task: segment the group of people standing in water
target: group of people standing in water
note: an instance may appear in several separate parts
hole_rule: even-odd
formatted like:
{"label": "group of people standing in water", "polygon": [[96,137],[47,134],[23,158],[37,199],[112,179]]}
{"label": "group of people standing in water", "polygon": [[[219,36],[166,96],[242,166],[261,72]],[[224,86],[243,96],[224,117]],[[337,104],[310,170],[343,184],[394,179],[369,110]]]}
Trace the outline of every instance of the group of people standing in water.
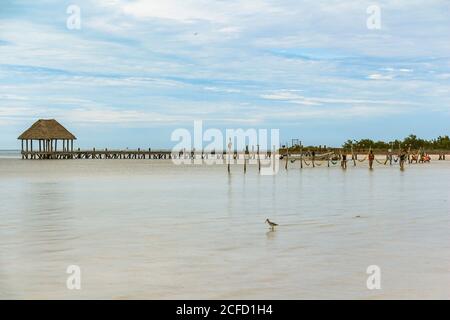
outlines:
{"label": "group of people standing in water", "polygon": [[[413,161],[422,163],[426,162],[430,162],[431,158],[428,154],[426,154],[422,151],[417,154],[411,156],[409,151],[403,148],[399,153],[396,161],[395,162],[399,161],[400,170],[404,170],[405,162],[412,163]],[[368,152],[367,157],[369,164],[369,169],[373,170],[373,166],[375,159],[375,155],[372,149]],[[342,152],[339,156],[341,160],[341,167],[346,170],[347,166],[347,154]],[[393,155],[390,151],[386,156],[386,160],[384,164],[385,164],[389,161],[392,166]],[[358,160],[356,154],[352,154],[352,161]],[[445,156],[440,155],[440,160],[445,158]]]}

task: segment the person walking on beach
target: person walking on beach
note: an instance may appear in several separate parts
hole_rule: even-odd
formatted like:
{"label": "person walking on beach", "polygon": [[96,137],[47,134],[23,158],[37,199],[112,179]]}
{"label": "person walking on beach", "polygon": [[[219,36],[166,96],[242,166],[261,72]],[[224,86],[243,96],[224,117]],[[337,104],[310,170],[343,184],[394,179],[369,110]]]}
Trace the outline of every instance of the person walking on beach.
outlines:
{"label": "person walking on beach", "polygon": [[370,170],[374,169],[373,168],[373,163],[375,158],[374,154],[372,150],[370,150],[368,155],[369,165]]}

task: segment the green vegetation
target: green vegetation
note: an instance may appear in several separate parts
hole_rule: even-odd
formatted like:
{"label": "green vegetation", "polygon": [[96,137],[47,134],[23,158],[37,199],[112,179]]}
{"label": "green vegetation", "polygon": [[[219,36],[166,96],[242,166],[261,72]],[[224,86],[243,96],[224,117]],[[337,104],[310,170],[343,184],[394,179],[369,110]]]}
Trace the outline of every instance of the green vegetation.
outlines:
{"label": "green vegetation", "polygon": [[351,149],[352,145],[355,150],[362,149],[388,149],[392,147],[394,149],[398,149],[400,145],[405,148],[410,147],[412,149],[416,149],[423,148],[427,150],[450,150],[450,140],[449,136],[440,136],[436,139],[428,140],[417,138],[417,136],[412,134],[402,140],[396,140],[388,142],[380,141],[374,141],[370,139],[353,140],[348,140],[343,144],[342,148],[347,149]]}
{"label": "green vegetation", "polygon": [[[367,150],[371,149],[374,150],[385,151],[391,148],[395,151],[400,148],[411,148],[411,150],[417,150],[421,148],[427,151],[446,151],[450,150],[450,139],[448,135],[444,136],[440,136],[435,139],[427,140],[419,138],[415,135],[411,134],[402,140],[395,139],[397,140],[387,142],[383,141],[374,141],[370,139],[352,140],[348,140],[342,145],[342,149],[350,151],[352,147],[356,151]],[[339,148],[332,148],[325,146],[302,146],[303,151],[312,151],[321,152],[329,150],[337,149]],[[301,148],[300,145],[289,146],[289,152],[299,152]],[[280,149],[280,153],[286,152],[286,146],[283,145]]]}

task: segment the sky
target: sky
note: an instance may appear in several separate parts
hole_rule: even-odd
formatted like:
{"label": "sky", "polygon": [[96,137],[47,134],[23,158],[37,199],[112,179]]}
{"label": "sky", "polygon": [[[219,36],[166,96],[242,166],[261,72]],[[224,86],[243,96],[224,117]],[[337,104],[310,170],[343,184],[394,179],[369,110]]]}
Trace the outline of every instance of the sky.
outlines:
{"label": "sky", "polygon": [[[78,137],[76,145],[83,148],[97,147],[122,148],[169,148],[176,144],[169,139],[176,128],[192,128],[194,120],[202,120],[205,128],[279,129],[282,142],[295,138],[306,144],[340,146],[345,140],[365,138],[391,140],[413,133],[427,139],[450,133],[450,0],[392,0],[388,1],[312,0],[157,0],[39,0],[0,0],[0,149],[15,149],[19,147],[18,135],[38,119],[55,118]],[[373,6],[380,9],[374,16]]]}

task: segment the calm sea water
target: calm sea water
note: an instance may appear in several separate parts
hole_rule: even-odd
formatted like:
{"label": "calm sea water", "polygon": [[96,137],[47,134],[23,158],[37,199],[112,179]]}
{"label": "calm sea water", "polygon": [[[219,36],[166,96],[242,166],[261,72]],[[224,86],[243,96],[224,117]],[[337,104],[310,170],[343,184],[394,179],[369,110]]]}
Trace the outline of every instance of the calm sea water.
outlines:
{"label": "calm sea water", "polygon": [[[337,167],[306,168],[300,171],[296,162],[275,176],[259,176],[253,165],[244,176],[241,166],[233,168],[229,176],[225,166],[174,166],[169,161],[121,160],[24,161],[11,158],[2,158],[0,165],[0,298],[55,298],[72,299],[85,298],[128,299],[135,298],[158,299],[187,298],[235,299],[374,298],[450,298],[450,161],[408,166],[403,173],[395,166],[377,166],[370,172],[365,165],[351,166],[345,172]],[[81,269],[81,290],[68,290],[66,285],[68,265],[78,265]],[[381,270],[381,290],[367,290],[368,265],[378,265]],[[271,232],[264,221],[267,217],[281,225]]]}

